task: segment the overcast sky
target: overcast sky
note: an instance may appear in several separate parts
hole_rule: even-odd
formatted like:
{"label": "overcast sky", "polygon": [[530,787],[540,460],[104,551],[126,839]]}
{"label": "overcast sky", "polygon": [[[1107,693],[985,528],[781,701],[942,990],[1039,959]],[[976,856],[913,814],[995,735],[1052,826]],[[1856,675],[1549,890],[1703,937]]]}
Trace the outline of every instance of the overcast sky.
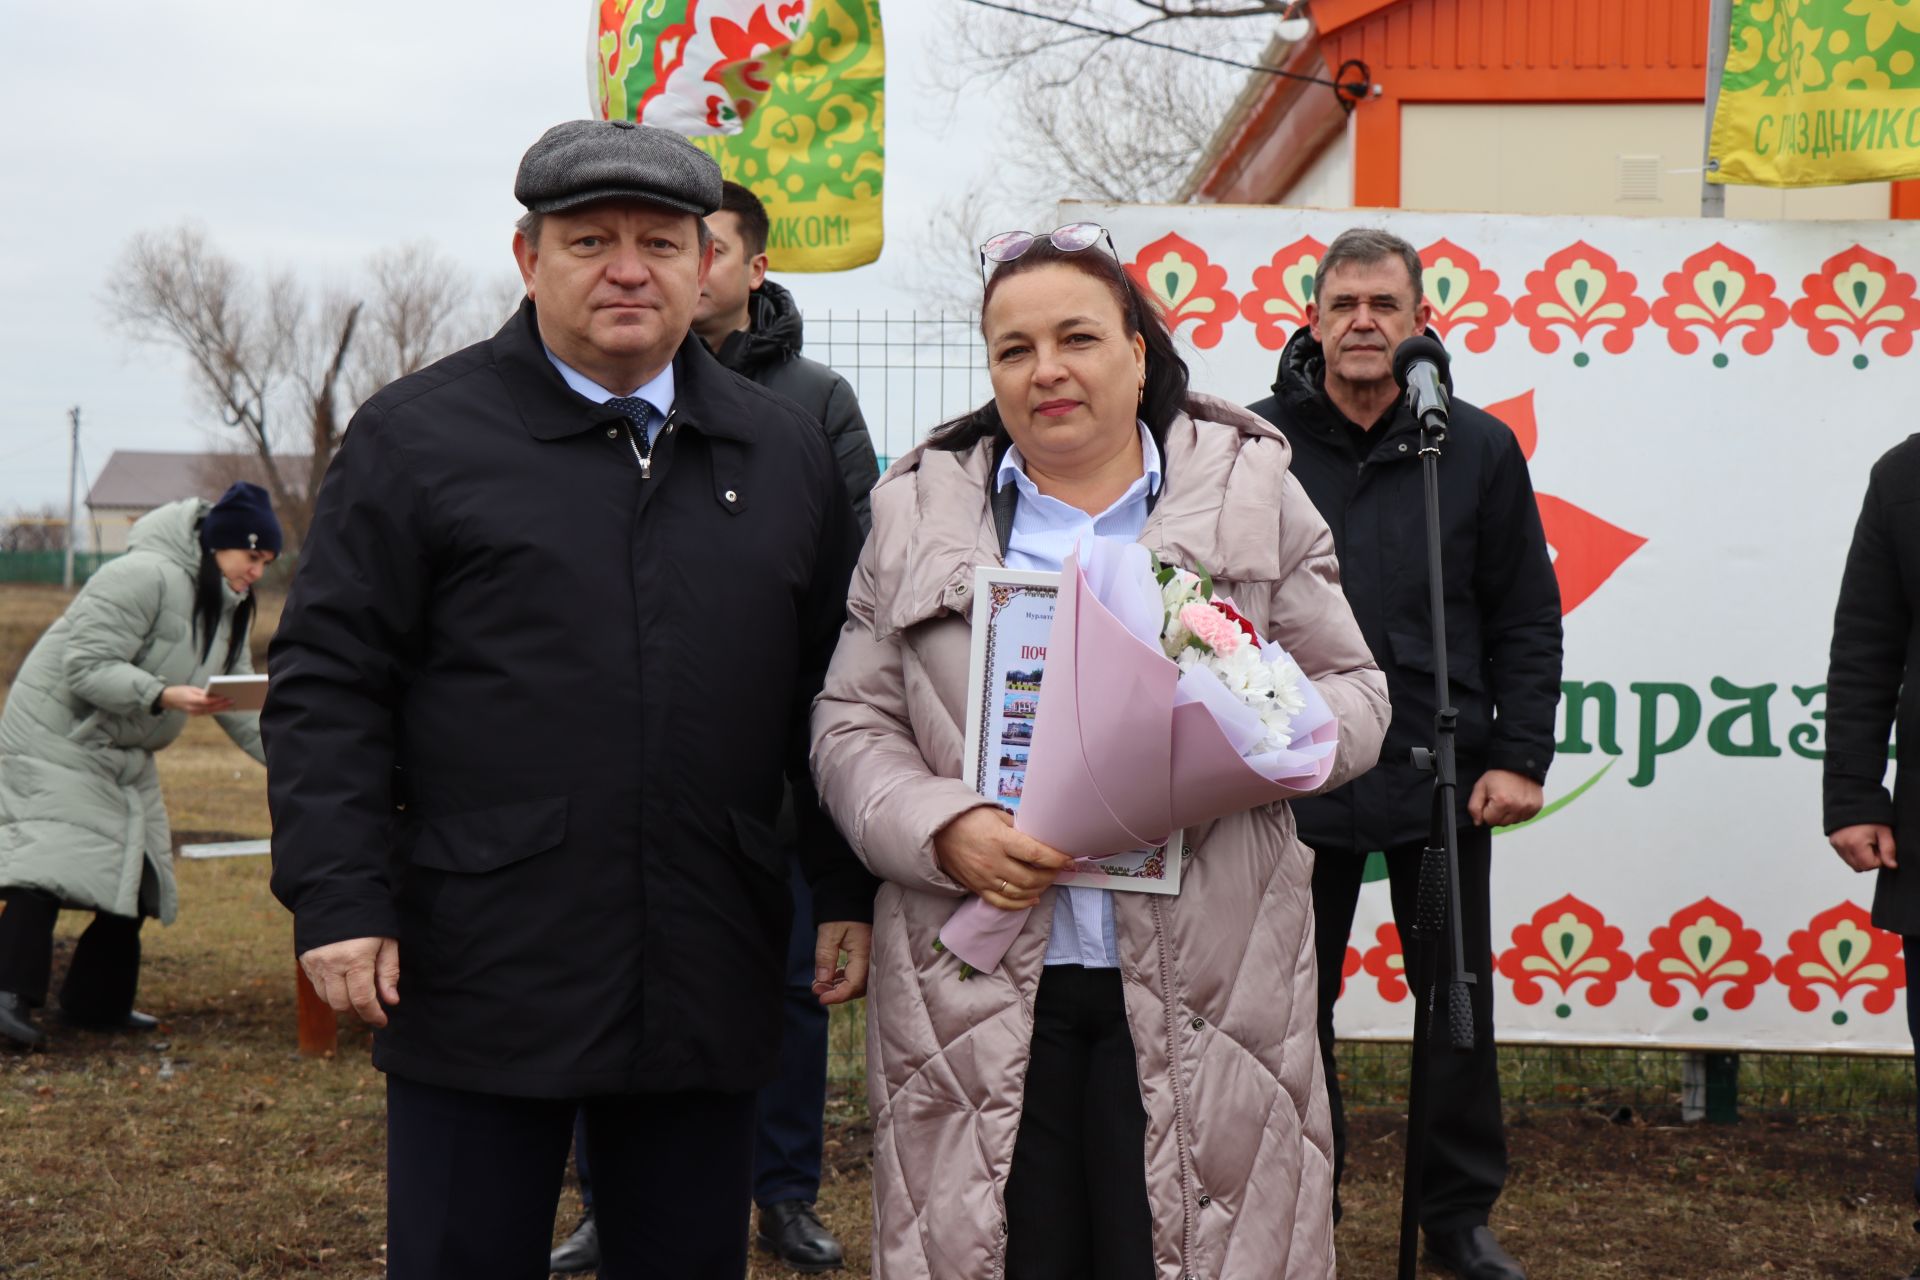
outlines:
{"label": "overcast sky", "polygon": [[[0,511],[65,500],[68,406],[81,406],[85,461],[94,476],[114,448],[206,448],[212,423],[193,398],[178,354],[134,344],[109,326],[102,300],[109,272],[134,233],[198,221],[216,246],[248,266],[289,268],[315,283],[348,278],[373,250],[425,238],[487,282],[511,277],[512,177],[522,151],[551,123],[586,115],[588,0],[465,0],[461,4],[356,0],[300,5],[182,0],[119,6],[0,0],[0,165],[6,196],[0,210]],[[830,276],[783,276],[807,309],[912,306],[902,262],[934,202],[990,168],[982,139],[992,134],[990,108],[921,95],[938,25],[960,0],[894,0],[884,6],[889,60],[886,213],[889,250],[875,266]]]}

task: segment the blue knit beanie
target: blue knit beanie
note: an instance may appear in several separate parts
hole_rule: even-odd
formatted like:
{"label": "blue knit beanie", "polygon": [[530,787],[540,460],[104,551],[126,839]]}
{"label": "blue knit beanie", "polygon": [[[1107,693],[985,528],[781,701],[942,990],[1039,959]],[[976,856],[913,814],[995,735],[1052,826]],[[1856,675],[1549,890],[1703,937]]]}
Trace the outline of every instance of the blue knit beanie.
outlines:
{"label": "blue knit beanie", "polygon": [[282,530],[272,510],[269,494],[262,487],[244,481],[234,483],[211,508],[201,524],[200,542],[207,551],[234,549],[271,551],[277,556],[282,548]]}

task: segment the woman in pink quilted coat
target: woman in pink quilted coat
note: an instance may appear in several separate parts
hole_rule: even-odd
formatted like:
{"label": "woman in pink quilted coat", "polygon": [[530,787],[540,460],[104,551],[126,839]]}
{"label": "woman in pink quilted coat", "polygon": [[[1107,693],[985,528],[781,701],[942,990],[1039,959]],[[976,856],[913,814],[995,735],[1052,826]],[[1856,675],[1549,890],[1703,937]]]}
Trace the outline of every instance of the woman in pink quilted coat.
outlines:
{"label": "woman in pink quilted coat", "polygon": [[[1313,680],[1341,726],[1331,787],[1373,765],[1389,715],[1384,684],[1343,598],[1328,530],[1289,471],[1289,444],[1265,420],[1187,389],[1187,370],[1156,307],[1126,275],[1102,229],[1081,223],[1040,238],[1017,232],[991,240],[982,322],[995,398],[898,461],[873,492],[873,528],[853,584],[847,624],[814,717],[813,766],[827,805],[865,863],[881,877],[869,993],[868,1076],[874,1122],[875,1276],[882,1279],[1323,1280],[1333,1274],[1329,1118],[1316,1043],[1310,851],[1299,843],[1284,803],[1233,815],[1195,832],[1177,897],[1052,886],[1065,855],[1034,842],[961,781],[972,577],[979,563],[1054,570],[1080,537],[1141,541],[1167,562],[1210,570],[1222,591]],[[998,971],[962,981],[957,962],[933,946],[940,927],[968,892],[1001,909],[1034,908]]]}

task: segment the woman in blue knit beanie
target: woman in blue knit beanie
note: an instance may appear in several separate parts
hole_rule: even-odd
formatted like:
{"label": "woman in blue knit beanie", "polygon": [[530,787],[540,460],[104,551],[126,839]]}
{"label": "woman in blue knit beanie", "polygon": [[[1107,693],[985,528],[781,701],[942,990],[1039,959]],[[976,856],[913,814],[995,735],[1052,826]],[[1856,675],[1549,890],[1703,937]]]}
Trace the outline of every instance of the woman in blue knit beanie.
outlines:
{"label": "woman in blue knit beanie", "polygon": [[139,975],[141,926],[148,915],[170,924],[177,911],[170,832],[153,755],[174,741],[193,716],[214,715],[231,739],[257,761],[263,761],[257,713],[232,711],[232,703],[204,690],[211,675],[252,672],[247,644],[254,607],[253,586],[282,549],[282,531],[263,488],[236,483],[215,503],[195,497],[156,508],[132,527],[127,554],[102,566],[30,652],[0,711],[0,959],[0,1047],[39,1048],[46,1036],[31,1015],[49,996],[54,925],[61,908],[92,910],[95,916],[75,946],[58,1002],[65,1022],[103,1031],[150,1030],[157,1020],[132,1008]]}

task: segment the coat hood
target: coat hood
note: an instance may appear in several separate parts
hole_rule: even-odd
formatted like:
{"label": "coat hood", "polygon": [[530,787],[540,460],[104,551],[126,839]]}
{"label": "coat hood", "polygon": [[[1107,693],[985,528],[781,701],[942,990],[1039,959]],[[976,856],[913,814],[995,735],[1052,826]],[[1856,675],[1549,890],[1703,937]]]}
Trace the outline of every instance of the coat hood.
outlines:
{"label": "coat hood", "polygon": [[789,290],[771,281],[765,281],[751,294],[748,305],[749,328],[730,335],[715,353],[723,365],[751,379],[760,371],[800,356],[803,344],[803,322],[798,308]]}
{"label": "coat hood", "polygon": [[139,519],[131,528],[128,541],[128,551],[156,554],[179,566],[197,580],[202,552],[197,531],[211,505],[206,499],[190,498],[158,507]]}
{"label": "coat hood", "polygon": [[1302,326],[1292,336],[1282,350],[1272,390],[1283,406],[1298,410],[1321,399],[1325,368],[1324,352],[1321,343],[1314,337],[1310,328]]}

